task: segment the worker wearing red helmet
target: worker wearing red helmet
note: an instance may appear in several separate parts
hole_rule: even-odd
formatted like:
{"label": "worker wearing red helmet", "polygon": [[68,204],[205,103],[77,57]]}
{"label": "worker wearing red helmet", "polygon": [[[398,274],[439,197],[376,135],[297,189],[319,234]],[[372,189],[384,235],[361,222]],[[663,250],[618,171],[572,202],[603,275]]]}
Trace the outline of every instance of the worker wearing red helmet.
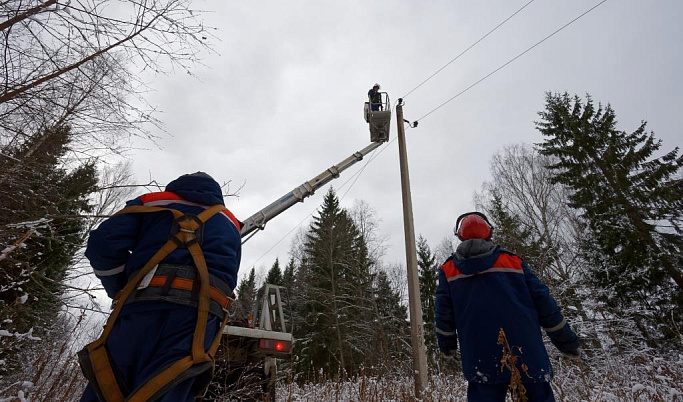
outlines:
{"label": "worker wearing red helmet", "polygon": [[554,298],[550,295],[548,287],[537,277],[520,257],[491,242],[493,228],[484,214],[472,212],[462,215],[457,219],[454,232],[462,242],[454,253],[440,268],[435,308],[436,334],[439,348],[446,356],[453,357],[457,352],[459,342],[462,369],[468,383],[468,401],[505,401],[512,371],[500,365],[504,349],[497,343],[500,329],[504,330],[509,344],[517,358],[517,365],[528,401],[555,401],[549,381],[553,378],[552,368],[543,341],[540,328],[544,329],[553,344],[566,356],[580,358],[579,341],[562,314]]}

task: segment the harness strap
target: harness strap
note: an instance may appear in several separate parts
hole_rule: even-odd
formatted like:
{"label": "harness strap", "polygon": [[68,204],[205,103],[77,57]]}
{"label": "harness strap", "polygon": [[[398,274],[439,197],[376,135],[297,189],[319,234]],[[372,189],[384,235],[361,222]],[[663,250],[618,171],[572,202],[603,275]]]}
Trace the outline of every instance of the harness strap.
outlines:
{"label": "harness strap", "polygon": [[210,285],[207,266],[202,252],[198,243],[194,243],[188,247],[199,273],[199,282],[198,319],[193,337],[192,352],[192,358],[195,363],[199,363],[212,360],[206,353],[204,349],[205,333],[210,305],[210,298],[209,291]]}
{"label": "harness strap", "polygon": [[131,402],[143,402],[148,401],[154,397],[157,392],[172,381],[172,380],[191,367],[196,363],[191,355],[180,359],[158,374],[149,379],[142,387],[137,389],[127,400]]}
{"label": "harness strap", "polygon": [[90,348],[91,344],[78,353],[79,362],[86,377],[91,381],[95,380],[97,384],[94,388],[99,400],[110,402],[124,402],[124,397],[120,383],[118,381],[110,362],[111,360],[105,347]]}
{"label": "harness strap", "polygon": [[[178,361],[150,379],[129,398],[130,401],[146,401],[156,394],[160,389],[193,365],[205,362],[213,362],[213,358],[204,350],[205,334],[210,302],[209,288],[210,288],[208,269],[201,248],[194,238],[184,239],[186,244],[190,242],[187,248],[192,257],[198,272],[199,286],[198,314],[196,326],[193,336],[192,351],[191,355]],[[222,210],[222,206],[218,205],[204,211],[198,215],[199,221],[204,222],[212,215]],[[192,220],[179,221],[181,229],[188,225],[193,231],[198,228],[198,224]],[[220,336],[223,328],[222,324],[212,343]],[[212,212],[216,207],[220,207]]]}
{"label": "harness strap", "polygon": [[[171,212],[179,228],[142,268],[138,270],[119,293],[118,301],[108,319],[102,334],[97,340],[85,347],[90,354],[93,370],[103,397],[108,401],[119,402],[126,400],[131,401],[145,401],[151,399],[166,385],[194,365],[207,362],[213,365],[213,357],[217,348],[223,328],[227,322],[228,314],[226,314],[217,333],[212,342],[208,352],[204,351],[204,341],[211,297],[208,269],[195,232],[210,218],[223,210],[224,206],[219,204],[211,207],[198,214],[196,219],[184,219],[187,215],[175,209],[147,206],[131,206],[125,208],[115,214],[136,213]],[[127,398],[123,395],[108,357],[105,345],[121,310],[142,279],[167,256],[178,247],[186,247],[190,253],[198,273],[199,290],[198,315],[193,338],[191,355],[181,359],[148,380]],[[231,301],[229,298],[222,306],[228,306]]]}
{"label": "harness strap", "polygon": [[[170,284],[168,283],[169,277],[164,275],[154,275],[147,286],[150,287],[161,287],[168,286],[173,289],[188,291],[192,292],[196,280],[186,278],[174,277]],[[222,310],[226,310],[233,300],[225,294],[221,289],[211,286],[209,291],[211,299],[220,306]],[[118,302],[121,298],[120,292],[114,296],[114,301]]]}
{"label": "harness strap", "polygon": [[213,361],[220,343],[221,339],[221,335],[226,325],[230,315],[226,313],[220,325],[220,329],[218,332],[217,336],[215,336],[207,352],[208,355],[212,361]]}

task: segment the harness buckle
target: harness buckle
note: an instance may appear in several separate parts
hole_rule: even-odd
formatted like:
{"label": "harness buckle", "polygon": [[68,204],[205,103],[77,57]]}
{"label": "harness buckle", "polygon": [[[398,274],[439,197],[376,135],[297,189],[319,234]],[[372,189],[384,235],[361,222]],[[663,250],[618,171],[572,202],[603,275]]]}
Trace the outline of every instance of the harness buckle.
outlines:
{"label": "harness buckle", "polygon": [[[169,240],[171,240],[180,248],[186,248],[196,243],[202,244],[203,239],[204,223],[197,215],[191,214],[185,214],[178,218],[174,219],[169,236]],[[196,224],[196,228],[193,228],[193,224]]]}
{"label": "harness buckle", "polygon": [[221,306],[221,308],[225,314],[229,317],[233,317],[234,316],[236,312],[236,308],[235,307],[231,313],[230,308],[233,307],[235,299],[234,297],[234,293],[230,296],[226,296],[227,298],[226,306]]}

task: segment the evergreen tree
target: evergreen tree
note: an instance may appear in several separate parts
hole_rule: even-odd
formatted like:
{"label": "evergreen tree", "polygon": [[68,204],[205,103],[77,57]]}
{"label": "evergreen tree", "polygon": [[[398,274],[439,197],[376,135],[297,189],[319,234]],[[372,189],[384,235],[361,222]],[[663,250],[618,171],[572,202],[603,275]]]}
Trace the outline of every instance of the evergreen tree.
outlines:
{"label": "evergreen tree", "polygon": [[282,278],[282,285],[290,291],[292,288],[294,283],[295,277],[296,265],[294,259],[291,257],[285,269]]}
{"label": "evergreen tree", "polygon": [[355,372],[363,361],[365,350],[372,347],[362,340],[370,337],[372,314],[371,304],[368,300],[372,294],[372,284],[367,253],[367,248],[360,239],[358,230],[346,211],[339,207],[339,201],[332,188],[326,195],[319,214],[314,219],[304,245],[305,260],[302,264],[301,274],[306,274],[301,279],[306,282],[304,286],[309,298],[299,313],[302,317],[302,324],[295,327],[297,342],[301,356],[298,365],[299,370],[310,372],[321,368],[333,375],[343,375]]}
{"label": "evergreen tree", "polygon": [[[4,323],[3,328],[14,332],[25,333],[31,330],[43,337],[43,329],[48,328],[55,322],[61,306],[60,298],[65,288],[63,283],[69,269],[73,267],[78,249],[83,245],[88,223],[81,216],[93,209],[88,197],[95,189],[97,182],[96,168],[91,161],[69,167],[65,162],[65,155],[69,150],[71,136],[69,127],[63,126],[49,129],[16,148],[4,147],[2,153],[16,159],[23,159],[27,149],[32,149],[33,153],[28,162],[14,166],[12,175],[0,189],[0,244],[2,257],[0,261],[0,320]],[[7,171],[14,160],[9,158],[0,158],[0,171]],[[52,141],[40,141],[45,136],[49,136]],[[0,359],[7,357],[2,353]]]}
{"label": "evergreen tree", "polygon": [[282,276],[282,283],[283,289],[281,289],[281,295],[283,299],[284,307],[286,311],[285,314],[289,322],[287,331],[292,332],[296,321],[295,314],[297,300],[300,296],[297,290],[296,281],[297,267],[294,258],[290,258]]}
{"label": "evergreen tree", "polygon": [[268,272],[265,282],[266,283],[281,286],[283,282],[282,272],[279,265],[279,260],[276,258],[275,262],[271,268]]}
{"label": "evergreen tree", "polygon": [[391,283],[385,271],[377,271],[374,282],[374,304],[376,308],[375,317],[373,321],[374,325],[373,338],[371,343],[373,360],[367,362],[374,367],[386,367],[388,371],[395,370],[401,362],[409,362],[411,357],[410,340],[410,329],[407,317],[407,308],[402,304],[400,295],[392,289]]}
{"label": "evergreen tree", "polygon": [[246,323],[250,314],[254,314],[252,310],[256,302],[257,291],[256,290],[255,270],[253,266],[247,277],[241,280],[236,290],[237,295],[236,306],[235,320]]}
{"label": "evergreen tree", "polygon": [[438,347],[436,342],[435,325],[435,318],[434,314],[435,308],[435,293],[438,283],[438,274],[439,266],[427,243],[426,239],[420,235],[417,242],[417,259],[419,279],[420,297],[422,306],[422,310],[425,342],[430,365],[433,366],[435,361],[435,357],[438,353]]}
{"label": "evergreen tree", "polygon": [[[52,319],[59,309],[57,299],[63,288],[61,281],[73,262],[76,252],[83,242],[86,228],[85,219],[77,216],[91,211],[92,207],[87,196],[94,191],[97,181],[96,171],[93,163],[87,162],[69,170],[62,159],[69,149],[70,131],[69,127],[56,127],[32,139],[38,142],[42,136],[52,136],[52,141],[44,142],[34,152],[30,163],[23,164],[16,169],[13,177],[4,184],[0,198],[0,245],[4,248],[15,245],[23,237],[23,245],[6,253],[0,263],[0,303],[15,306],[21,317],[13,317],[13,323],[16,331],[24,332],[38,324],[37,320]],[[23,151],[33,146],[32,142],[23,144],[19,149],[3,149],[3,153],[18,159],[22,158]],[[0,161],[0,171],[6,168],[11,164],[3,157]],[[18,302],[23,296],[27,296],[21,308]],[[26,315],[19,311],[26,310]]]}
{"label": "evergreen tree", "polygon": [[294,283],[292,287],[292,294],[291,304],[293,320],[293,334],[295,341],[293,355],[293,364],[296,372],[305,375],[304,380],[312,380],[311,376],[317,375],[317,369],[314,365],[314,356],[318,349],[317,345],[313,343],[313,339],[322,338],[317,333],[319,328],[316,327],[317,310],[310,301],[313,297],[312,289],[309,278],[309,272],[307,258],[303,257],[299,264],[295,273]]}
{"label": "evergreen tree", "polygon": [[[509,211],[505,206],[502,197],[494,191],[488,204],[484,207],[494,229],[492,240],[504,248],[517,254],[527,262],[534,270],[538,270],[548,264],[548,250],[544,250],[541,241],[534,239],[532,231],[522,223],[521,219],[515,214]],[[551,283],[556,279],[551,277],[541,277],[547,283]]]}
{"label": "evergreen tree", "polygon": [[[570,205],[581,210],[588,225],[590,236],[585,238],[585,251],[598,268],[592,273],[599,286],[616,291],[605,295],[606,302],[623,309],[649,307],[653,309],[650,317],[645,318],[652,325],[659,323],[664,337],[673,335],[672,328],[680,328],[683,303],[683,277],[681,273],[683,262],[683,231],[681,227],[683,220],[683,181],[680,176],[683,159],[676,148],[660,157],[653,156],[661,146],[661,140],[656,140],[653,133],[647,133],[645,121],[632,133],[616,130],[616,114],[610,106],[594,105],[589,95],[585,102],[576,96],[572,98],[566,94],[546,94],[546,109],[539,113],[542,121],[535,123],[546,139],[540,146],[540,153],[557,157],[558,162],[548,167],[554,171],[554,180],[571,188]],[[641,332],[647,336],[653,335],[647,324],[641,323]]]}
{"label": "evergreen tree", "polygon": [[348,213],[346,215],[352,225],[354,236],[354,253],[353,258],[349,263],[349,269],[345,279],[344,296],[342,300],[342,307],[350,323],[348,342],[352,349],[349,373],[357,373],[359,366],[373,366],[376,358],[372,343],[376,329],[374,325],[375,312],[372,303],[374,297],[373,284],[374,276],[371,272],[375,262],[370,259],[368,245]]}

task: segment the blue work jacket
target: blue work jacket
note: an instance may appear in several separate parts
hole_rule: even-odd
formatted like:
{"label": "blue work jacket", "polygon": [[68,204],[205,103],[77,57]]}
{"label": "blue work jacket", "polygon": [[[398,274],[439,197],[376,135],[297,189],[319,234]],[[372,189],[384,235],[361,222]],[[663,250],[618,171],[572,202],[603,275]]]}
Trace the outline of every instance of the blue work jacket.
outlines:
{"label": "blue work jacket", "polygon": [[[116,293],[124,287],[130,277],[145,264],[168,241],[174,216],[169,212],[157,212],[155,213],[134,213],[115,215],[101,223],[90,235],[85,253],[96,275],[101,281],[108,295],[113,298]],[[241,248],[240,223],[227,208],[205,222],[201,247],[210,273],[218,277],[228,284],[231,289],[235,288],[241,256]],[[185,213],[198,214],[210,206],[218,204],[224,205],[221,188],[213,179],[207,176],[184,175],[168,184],[166,191],[146,194],[127,202],[127,206],[142,205],[173,208]],[[178,248],[162,260],[164,264],[194,265],[191,255],[187,249]]]}
{"label": "blue work jacket", "polygon": [[[551,340],[560,351],[573,352],[579,347],[578,339],[565,320],[554,298],[550,295],[548,287],[533,274],[527,264],[518,256],[483,240],[473,239],[465,242],[484,242],[486,252],[465,257],[457,254],[449,258],[442,266],[439,272],[439,282],[436,293],[435,318],[437,340],[440,350],[446,354],[455,353],[459,342],[464,375],[468,381],[480,383],[507,383],[510,379],[510,371],[506,368],[501,369],[502,345],[498,344],[500,329],[505,332],[508,342],[518,359],[517,367],[520,371],[524,382],[535,382],[550,381],[553,375],[551,366],[542,338],[541,327],[545,329]],[[522,371],[522,362],[528,367],[528,375]]]}

